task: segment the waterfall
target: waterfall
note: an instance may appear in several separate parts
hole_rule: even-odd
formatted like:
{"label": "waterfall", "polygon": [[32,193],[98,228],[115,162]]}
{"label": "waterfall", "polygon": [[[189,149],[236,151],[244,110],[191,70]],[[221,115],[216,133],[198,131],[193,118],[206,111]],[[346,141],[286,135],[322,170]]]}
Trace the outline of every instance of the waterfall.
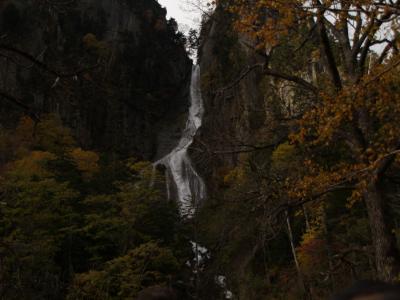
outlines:
{"label": "waterfall", "polygon": [[[206,188],[204,182],[195,169],[188,154],[188,149],[192,144],[195,136],[202,123],[202,119],[204,112],[200,81],[200,66],[193,66],[190,89],[190,107],[187,122],[178,145],[167,155],[153,164],[156,169],[157,164],[166,166],[166,181],[167,197],[171,198],[171,187],[173,184],[176,188],[179,207],[181,216],[189,219],[193,217],[199,204],[206,198]],[[191,240],[192,249],[194,256],[193,260],[186,263],[192,268],[193,275],[197,275],[204,268],[206,261],[210,259],[211,255],[208,249]],[[227,289],[226,278],[225,276],[220,275],[215,277],[215,282],[219,287],[223,289],[225,299],[234,299],[233,293]]]}
{"label": "waterfall", "polygon": [[204,182],[195,169],[188,154],[188,149],[192,144],[195,136],[202,123],[202,119],[204,111],[200,83],[200,66],[193,66],[190,89],[190,107],[185,129],[177,146],[167,155],[155,163],[155,165],[163,164],[166,168],[166,177],[168,196],[170,198],[171,184],[175,184],[180,212],[183,217],[189,218],[193,217],[197,207],[206,196],[206,190]]}

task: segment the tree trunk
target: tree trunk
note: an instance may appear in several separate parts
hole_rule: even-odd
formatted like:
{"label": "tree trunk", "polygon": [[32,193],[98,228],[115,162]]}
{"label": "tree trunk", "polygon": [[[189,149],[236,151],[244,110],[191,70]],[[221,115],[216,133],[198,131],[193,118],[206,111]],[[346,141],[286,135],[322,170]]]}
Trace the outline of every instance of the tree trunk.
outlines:
{"label": "tree trunk", "polygon": [[288,235],[291,248],[293,257],[298,275],[298,279],[300,287],[307,296],[309,293],[307,289],[304,277],[300,267],[300,265],[297,257],[295,245],[294,241],[292,228],[291,224],[290,215],[288,211],[286,211],[286,219]]}
{"label": "tree trunk", "polygon": [[371,235],[375,253],[375,260],[377,272],[377,277],[381,280],[392,281],[397,277],[400,270],[399,259],[399,255],[394,235],[391,231],[388,220],[385,216],[383,199],[375,180],[372,180],[368,185],[364,193],[364,198],[367,208],[371,232]]}
{"label": "tree trunk", "polygon": [[309,219],[307,208],[305,205],[302,205],[303,212],[305,219],[306,226],[306,230],[309,231],[311,228],[310,224]]}

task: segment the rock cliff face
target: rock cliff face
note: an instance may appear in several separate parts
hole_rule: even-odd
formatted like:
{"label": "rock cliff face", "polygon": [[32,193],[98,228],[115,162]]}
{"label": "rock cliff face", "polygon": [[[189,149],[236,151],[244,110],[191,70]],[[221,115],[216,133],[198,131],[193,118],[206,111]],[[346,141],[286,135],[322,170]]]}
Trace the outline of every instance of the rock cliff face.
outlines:
{"label": "rock cliff face", "polygon": [[[219,7],[211,19],[205,23],[201,36],[201,48],[199,53],[202,72],[202,86],[206,112],[201,134],[198,138],[197,147],[201,148],[198,160],[208,182],[209,188],[218,194],[219,184],[225,172],[234,168],[240,163],[242,157],[247,157],[257,148],[261,148],[267,144],[276,142],[286,130],[279,120],[282,114],[282,105],[276,97],[274,83],[268,78],[263,77],[259,70],[251,71],[239,81],[238,79],[246,68],[262,61],[248,46],[252,44],[242,36],[237,36],[233,31],[230,15]],[[212,166],[206,168],[205,164]]]}
{"label": "rock cliff face", "polygon": [[[11,0],[0,3],[0,44],[14,47],[30,55],[46,67],[41,66],[0,46],[0,88],[22,101],[37,113],[58,113],[75,134],[84,147],[111,151],[126,155],[134,155],[148,159],[163,156],[174,147],[184,125],[188,104],[188,87],[191,69],[191,62],[185,52],[181,36],[177,31],[175,21],[166,21],[166,11],[155,0],[92,0],[72,1]],[[12,126],[20,114],[12,104],[0,101],[0,126]]]}
{"label": "rock cliff face", "polygon": [[[234,183],[229,183],[229,177],[243,170],[267,170],[275,147],[287,136],[288,124],[282,120],[292,113],[286,88],[282,83],[262,75],[261,68],[246,73],[247,68],[261,62],[263,58],[257,56],[251,46],[251,42],[244,37],[236,34],[233,28],[231,15],[219,7],[211,18],[203,26],[199,56],[202,73],[202,88],[205,111],[201,132],[198,136],[192,150],[192,156],[197,163],[197,167],[207,184],[209,198],[199,218],[205,243],[211,249],[215,249],[212,254],[213,259],[208,268],[207,279],[222,273],[227,277],[227,286],[240,299],[258,299],[259,295],[255,291],[253,283],[263,279],[258,267],[262,261],[263,254],[257,239],[259,231],[255,216],[260,204],[252,201],[253,190],[239,189],[242,183],[238,174]],[[217,244],[212,244],[214,240],[219,240]],[[237,194],[237,189],[244,194]]]}

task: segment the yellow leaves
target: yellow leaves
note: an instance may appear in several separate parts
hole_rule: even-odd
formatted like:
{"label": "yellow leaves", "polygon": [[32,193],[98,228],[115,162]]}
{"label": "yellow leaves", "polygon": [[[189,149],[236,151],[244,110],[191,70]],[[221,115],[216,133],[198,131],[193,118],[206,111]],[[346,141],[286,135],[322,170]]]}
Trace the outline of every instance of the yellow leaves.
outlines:
{"label": "yellow leaves", "polygon": [[[367,135],[369,144],[373,145],[374,151],[377,151],[375,144],[380,144],[379,149],[385,144],[393,146],[400,133],[400,94],[399,92],[400,80],[394,75],[387,74],[376,81],[371,81],[371,75],[367,76],[359,83],[344,87],[340,92],[330,93],[320,93],[320,104],[305,114],[299,123],[300,129],[297,134],[292,135],[292,141],[306,142],[311,145],[327,145],[338,140],[340,136],[348,135],[348,128],[358,126],[358,130],[362,130],[362,134]],[[359,122],[373,122],[375,127],[365,127]],[[364,130],[371,130],[369,133]]]}
{"label": "yellow leaves", "polygon": [[288,143],[283,143],[278,146],[273,153],[271,158],[272,162],[272,169],[276,170],[277,171],[282,170],[286,170],[291,167],[295,165],[296,157],[296,153],[295,146]]}
{"label": "yellow leaves", "polygon": [[127,167],[134,173],[138,174],[141,178],[150,182],[154,180],[159,181],[165,175],[159,176],[159,175],[152,163],[147,161],[140,161],[138,162],[134,160],[132,160],[127,163]]}
{"label": "yellow leaves", "polygon": [[[344,88],[339,91],[328,81],[323,81],[323,75],[319,77],[318,84],[322,92],[319,96],[313,109],[307,112],[299,123],[299,129],[296,134],[291,134],[291,141],[299,143],[308,149],[318,147],[333,147],[339,145],[351,155],[344,155],[348,159],[354,159],[368,164],[379,158],[379,154],[384,154],[393,151],[400,134],[400,84],[398,60],[399,55],[390,55],[383,65],[379,67],[374,67],[378,59],[372,52],[367,55],[371,61],[368,74],[357,81],[343,63],[345,59],[341,57],[338,67]],[[286,1],[264,0],[248,1],[235,0],[226,2],[231,12],[237,16],[236,29],[246,34],[256,43],[259,50],[280,42],[287,46],[288,35],[294,35],[296,40],[302,40],[306,37],[300,29],[304,28],[309,33],[311,19],[321,12],[318,7],[310,8],[310,2],[304,1],[290,0]],[[332,25],[342,29],[350,18],[361,20],[361,15],[349,17],[349,12],[344,10],[330,10]],[[321,53],[315,47],[308,50],[308,54],[312,62],[321,62]],[[356,1],[362,5],[367,5],[369,9],[374,10],[372,1]],[[322,1],[324,6],[336,5],[334,1]],[[369,150],[357,145],[363,144],[364,139]],[[383,11],[390,8],[384,4],[379,9]],[[356,134],[361,135],[361,144],[357,139]],[[366,25],[361,31],[370,30]],[[288,44],[292,46],[292,38]],[[374,17],[371,15],[366,18]]]}
{"label": "yellow leaves", "polygon": [[146,170],[147,169],[151,167],[151,163],[150,162],[140,161],[138,162],[128,162],[128,167],[132,170],[139,173]]}
{"label": "yellow leaves", "polygon": [[304,25],[307,26],[310,19],[314,17],[314,13],[310,10],[304,9],[302,1],[291,0],[283,1],[271,1],[259,0],[250,2],[237,0],[235,1],[226,1],[229,11],[238,17],[235,26],[236,30],[245,33],[259,44],[273,46],[278,44],[280,40],[284,39],[294,30],[296,30]]}
{"label": "yellow leaves", "polygon": [[310,275],[320,271],[323,267],[324,261],[326,261],[327,256],[326,251],[326,241],[322,237],[322,233],[320,228],[314,226],[309,229],[303,236],[300,245],[297,249],[298,259],[302,270],[306,275]]}
{"label": "yellow leaves", "polygon": [[351,209],[356,203],[361,201],[362,199],[362,191],[358,188],[353,191],[351,196],[347,201],[346,208]]}
{"label": "yellow leaves", "polygon": [[10,171],[9,174],[16,177],[21,178],[29,178],[35,176],[41,178],[51,177],[53,175],[51,171],[48,170],[47,165],[48,167],[48,162],[52,161],[56,159],[55,155],[49,152],[37,151],[33,151],[27,156],[21,159],[16,161],[9,166]]}
{"label": "yellow leaves", "polygon": [[96,44],[98,41],[95,35],[91,33],[89,33],[85,35],[82,40],[85,46],[89,48]]}
{"label": "yellow leaves", "polygon": [[58,154],[70,149],[76,144],[72,136],[71,132],[68,128],[64,126],[59,116],[54,114],[50,114],[42,118],[40,122],[37,125],[35,138],[37,143],[41,146],[41,148],[47,151]]}
{"label": "yellow leaves", "polygon": [[130,250],[123,256],[116,257],[106,262],[102,267],[102,271],[90,271],[86,273],[75,275],[73,286],[67,299],[137,299],[138,292],[147,286],[165,285],[169,280],[177,271],[179,267],[179,262],[170,248],[163,247],[152,241],[150,241]]}
{"label": "yellow leaves", "polygon": [[90,272],[75,275],[73,283],[73,288],[69,293],[68,299],[76,299],[75,294],[79,294],[80,297],[90,299],[105,299],[108,297],[105,291],[97,287],[103,282],[106,275],[105,271],[88,271]]}
{"label": "yellow leaves", "polygon": [[319,195],[321,196],[330,191],[335,189],[335,187],[346,184],[355,180],[359,180],[367,174],[366,171],[365,164],[348,164],[342,163],[330,168],[323,168],[316,163],[309,160],[304,162],[303,166],[303,170],[307,175],[304,176],[294,184],[292,186],[288,193],[290,198],[297,199],[305,199]]}
{"label": "yellow leaves", "polygon": [[246,179],[246,174],[245,170],[241,167],[236,167],[225,175],[224,178],[224,184],[229,185],[240,185],[244,183]]}
{"label": "yellow leaves", "polygon": [[272,160],[275,161],[287,161],[287,160],[292,158],[294,154],[295,150],[295,149],[294,145],[290,145],[289,143],[282,143],[284,144],[280,144],[275,150],[272,155]]}
{"label": "yellow leaves", "polygon": [[75,148],[70,152],[70,156],[73,161],[75,164],[78,170],[82,172],[84,178],[90,178],[96,173],[99,171],[99,156],[97,153],[90,151],[85,151],[80,148]]}
{"label": "yellow leaves", "polygon": [[22,117],[19,122],[17,128],[14,130],[1,130],[0,135],[0,140],[1,144],[0,151],[0,158],[5,162],[26,157],[30,155],[32,150],[39,150],[43,152],[48,152],[56,155],[60,155],[68,152],[75,146],[75,142],[69,129],[63,126],[61,119],[55,114],[41,116],[41,120],[36,124],[30,117]]}

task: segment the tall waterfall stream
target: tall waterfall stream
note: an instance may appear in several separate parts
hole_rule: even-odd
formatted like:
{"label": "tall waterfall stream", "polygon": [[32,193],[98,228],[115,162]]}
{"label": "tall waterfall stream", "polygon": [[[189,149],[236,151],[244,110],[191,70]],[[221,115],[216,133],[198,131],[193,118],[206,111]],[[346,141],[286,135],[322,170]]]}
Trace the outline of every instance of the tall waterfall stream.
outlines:
{"label": "tall waterfall stream", "polygon": [[[181,216],[187,219],[193,218],[197,208],[206,197],[206,187],[204,181],[196,171],[188,154],[188,150],[191,145],[198,130],[201,127],[204,110],[203,101],[201,93],[201,87],[200,66],[193,66],[190,88],[190,105],[188,119],[180,140],[177,146],[171,152],[161,159],[154,163],[154,166],[163,165],[166,167],[166,181],[168,198],[170,199],[172,187],[174,184],[177,194],[177,198]],[[195,257],[192,262],[188,262],[196,276],[202,267],[206,260],[210,258],[209,250],[195,242],[191,242],[193,252]],[[222,288],[226,299],[233,299],[233,294],[227,289],[225,276],[220,275],[215,277],[216,284]]]}
{"label": "tall waterfall stream", "polygon": [[170,198],[172,183],[176,188],[180,211],[182,217],[187,218],[193,217],[197,206],[206,198],[206,188],[203,180],[196,171],[188,154],[188,150],[191,145],[196,134],[202,123],[202,119],[204,112],[200,83],[200,66],[193,66],[190,89],[190,105],[188,119],[180,140],[177,146],[167,155],[155,163],[155,165],[163,164],[166,168],[166,180],[168,196]]}

